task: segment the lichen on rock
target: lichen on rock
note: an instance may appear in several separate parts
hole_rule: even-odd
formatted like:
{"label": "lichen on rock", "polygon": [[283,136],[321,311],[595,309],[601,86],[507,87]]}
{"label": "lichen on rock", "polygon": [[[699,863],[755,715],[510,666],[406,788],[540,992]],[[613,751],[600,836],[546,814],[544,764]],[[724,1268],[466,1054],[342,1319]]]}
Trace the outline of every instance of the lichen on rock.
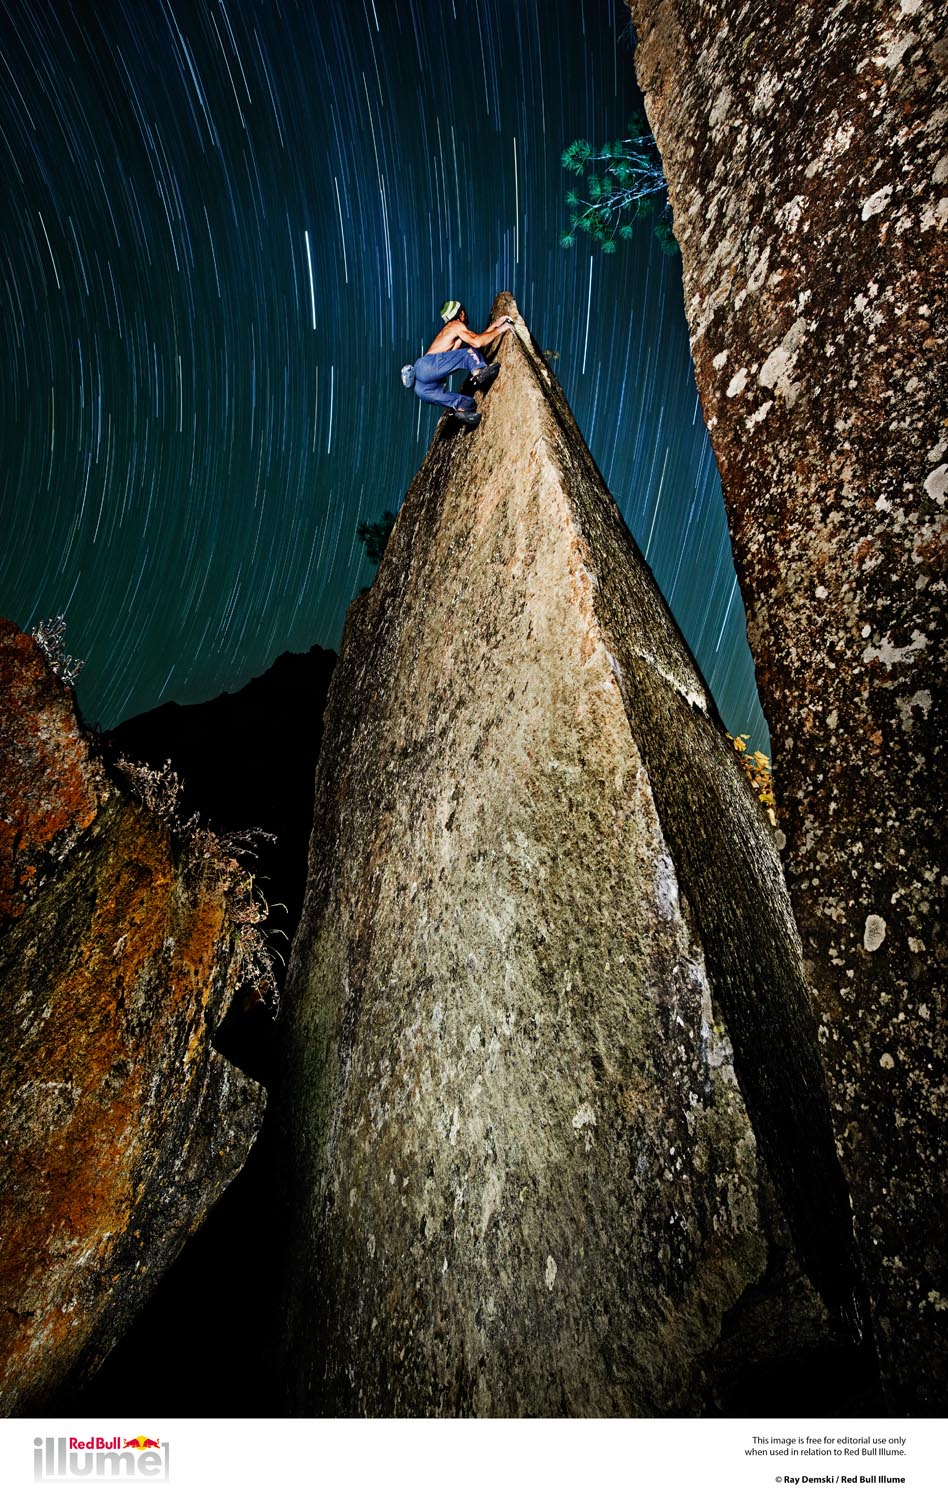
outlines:
{"label": "lichen on rock", "polygon": [[[637,34],[636,68],[673,202],[697,384],[721,476],[764,711],[771,729],[788,883],[818,1004],[822,1049],[889,1401],[899,1415],[943,1410],[948,1373],[948,1324],[930,1298],[945,1282],[946,1160],[943,1093],[948,1051],[943,1015],[944,726],[934,707],[944,670],[946,254],[944,24],[937,5],[868,0],[843,5],[747,4],[729,0],[628,0]],[[880,1071],[880,1052],[898,1065]]]}
{"label": "lichen on rock", "polygon": [[121,1335],[172,1258],[244,1162],[262,1117],[264,1092],[212,1049],[212,1038],[232,995],[235,934],[222,894],[192,880],[168,830],[111,780],[91,737],[77,724],[73,694],[52,673],[33,639],[0,621],[0,782],[4,808],[0,828],[0,979],[4,1005],[4,1043],[0,1057],[0,1369],[0,1411],[6,1415],[41,1411],[65,1389],[91,1374]]}

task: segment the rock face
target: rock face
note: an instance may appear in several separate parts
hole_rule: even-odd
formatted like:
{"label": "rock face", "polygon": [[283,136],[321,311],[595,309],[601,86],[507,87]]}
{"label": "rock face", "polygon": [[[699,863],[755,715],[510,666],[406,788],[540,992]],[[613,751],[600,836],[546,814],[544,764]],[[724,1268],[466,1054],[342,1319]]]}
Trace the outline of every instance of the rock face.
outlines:
{"label": "rock face", "polygon": [[875,1331],[892,1410],[905,1414],[943,1409],[948,1377],[948,1270],[944,1252],[946,1048],[940,830],[945,768],[936,694],[943,669],[946,454],[944,411],[948,103],[944,81],[948,45],[939,8],[921,0],[862,0],[842,6],[697,0],[629,0],[638,35],[637,72],[671,189],[697,380],[721,475],[783,809],[788,883],[819,1005],[821,1042],[862,1256],[871,1288]]}
{"label": "rock face", "polygon": [[0,1069],[0,1408],[4,1415],[41,1411],[61,1390],[91,1372],[115,1343],[173,1256],[242,1165],[262,1117],[264,1092],[213,1051],[211,1037],[233,992],[235,932],[220,891],[191,877],[162,824],[116,787],[75,717],[73,695],[53,674],[33,639],[0,621],[0,972],[5,1026]]}
{"label": "rock face", "polygon": [[373,589],[352,605],[324,724],[307,897],[288,976],[288,1127],[298,1194],[287,1356],[294,1411],[386,1414],[627,1415],[698,1409],[702,1362],[728,1312],[765,1266],[756,1134],[811,1278],[837,1306],[853,1297],[848,1211],[833,1147],[798,947],[771,833],[740,771],[700,677],[510,296],[502,295],[491,314],[515,317],[479,430],[467,435],[444,418],[402,508]]}

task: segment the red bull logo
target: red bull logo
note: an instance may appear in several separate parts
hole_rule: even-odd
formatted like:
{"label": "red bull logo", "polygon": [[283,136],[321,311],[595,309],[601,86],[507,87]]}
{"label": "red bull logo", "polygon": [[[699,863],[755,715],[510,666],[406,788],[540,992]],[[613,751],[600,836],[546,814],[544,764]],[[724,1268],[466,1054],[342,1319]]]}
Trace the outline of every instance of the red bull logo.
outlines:
{"label": "red bull logo", "polygon": [[81,1437],[38,1437],[34,1439],[34,1480],[39,1481],[60,1481],[70,1479],[167,1480],[169,1476],[170,1445],[143,1433],[127,1439],[117,1435]]}

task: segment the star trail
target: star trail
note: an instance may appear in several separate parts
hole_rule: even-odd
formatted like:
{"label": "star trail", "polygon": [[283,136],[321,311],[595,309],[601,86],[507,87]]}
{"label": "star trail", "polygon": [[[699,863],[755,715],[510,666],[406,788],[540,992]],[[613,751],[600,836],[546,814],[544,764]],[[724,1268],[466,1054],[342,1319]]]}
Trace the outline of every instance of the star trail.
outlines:
{"label": "star trail", "polygon": [[67,616],[69,650],[87,661],[77,689],[88,719],[106,727],[168,698],[194,702],[240,686],[284,651],[338,645],[348,602],[373,577],[355,527],[398,505],[429,443],[438,414],[400,387],[398,369],[428,346],[444,298],[458,296],[481,327],[497,291],[510,289],[555,369],[593,454],[701,664],[729,727],[765,741],[717,477],[695,390],[682,305],[680,267],[644,228],[613,257],[558,246],[565,219],[562,148],[578,135],[597,141],[620,136],[637,101],[627,12],[618,0],[92,0],[0,0],[0,155],[6,203],[0,230],[5,398],[2,424],[0,610],[26,629],[52,614]]}

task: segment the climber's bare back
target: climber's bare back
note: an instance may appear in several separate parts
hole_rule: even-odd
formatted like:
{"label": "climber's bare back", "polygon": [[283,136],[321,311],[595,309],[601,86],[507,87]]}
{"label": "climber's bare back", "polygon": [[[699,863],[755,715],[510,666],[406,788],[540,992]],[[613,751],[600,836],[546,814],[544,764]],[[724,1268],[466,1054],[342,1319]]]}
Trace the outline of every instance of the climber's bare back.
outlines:
{"label": "climber's bare back", "polygon": [[492,342],[498,332],[507,328],[507,319],[500,319],[481,334],[475,333],[466,325],[466,311],[462,308],[461,315],[445,324],[427,349],[426,354],[433,354],[454,351],[465,345],[474,348],[482,348]]}

